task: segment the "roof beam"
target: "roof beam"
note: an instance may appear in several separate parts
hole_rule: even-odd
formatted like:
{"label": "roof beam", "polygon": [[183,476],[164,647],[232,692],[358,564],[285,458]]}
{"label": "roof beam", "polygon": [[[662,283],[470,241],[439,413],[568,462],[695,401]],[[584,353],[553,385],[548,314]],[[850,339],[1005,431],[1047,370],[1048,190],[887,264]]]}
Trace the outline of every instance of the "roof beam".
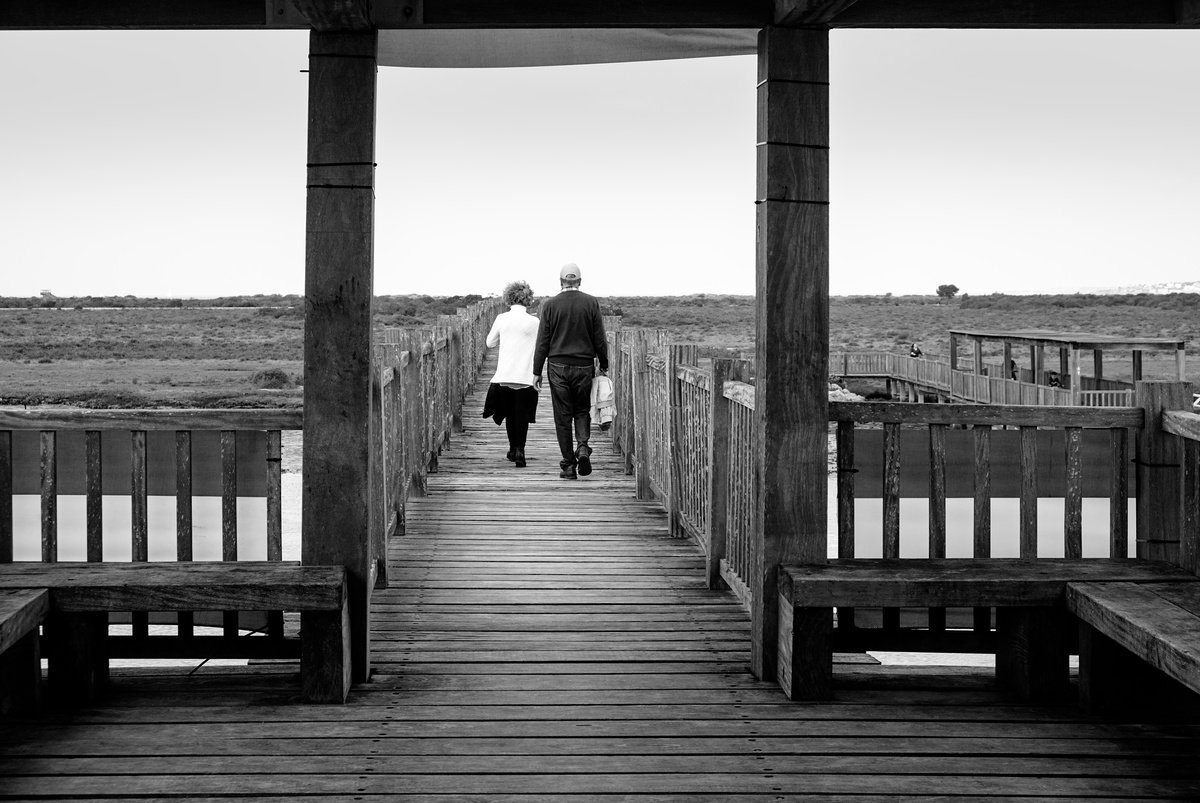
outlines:
{"label": "roof beam", "polygon": [[835,17],[858,0],[775,0],[775,24],[783,26],[828,26]]}
{"label": "roof beam", "polygon": [[309,22],[312,29],[319,32],[358,31],[368,31],[374,27],[369,0],[290,0]]}
{"label": "roof beam", "polygon": [[830,23],[834,27],[893,27],[1026,28],[1169,28],[1198,25],[1198,0],[980,0],[969,2],[959,0],[860,0],[843,11]]}

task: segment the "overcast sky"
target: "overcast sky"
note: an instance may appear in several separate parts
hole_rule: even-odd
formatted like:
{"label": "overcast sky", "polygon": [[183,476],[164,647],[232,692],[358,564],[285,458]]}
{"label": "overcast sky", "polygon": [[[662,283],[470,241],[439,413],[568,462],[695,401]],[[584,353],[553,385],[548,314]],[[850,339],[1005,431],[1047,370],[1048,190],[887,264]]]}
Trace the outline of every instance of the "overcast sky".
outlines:
{"label": "overcast sky", "polygon": [[[831,33],[831,291],[836,294],[930,293],[948,281],[968,292],[1043,292],[1200,278],[1200,31],[863,31]],[[377,126],[376,293],[497,293],[510,279],[526,278],[540,294],[555,291],[558,267],[569,260],[581,265],[586,289],[598,295],[754,292],[755,68],[753,56],[668,62],[477,71],[380,68]],[[303,291],[307,35],[300,32],[0,32],[0,294],[205,296]]]}

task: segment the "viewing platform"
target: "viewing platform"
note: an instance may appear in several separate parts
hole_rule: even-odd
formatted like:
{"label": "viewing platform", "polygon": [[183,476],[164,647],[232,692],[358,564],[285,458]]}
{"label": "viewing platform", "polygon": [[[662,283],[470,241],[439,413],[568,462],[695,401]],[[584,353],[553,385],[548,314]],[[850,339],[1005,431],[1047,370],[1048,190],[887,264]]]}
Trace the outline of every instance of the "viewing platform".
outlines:
{"label": "viewing platform", "polygon": [[528,468],[518,469],[505,459],[505,431],[480,415],[488,368],[462,408],[462,426],[427,479],[427,495],[410,499],[403,530],[388,541],[389,589],[376,589],[371,600],[372,677],[353,686],[345,706],[303,704],[295,661],[258,661],[239,667],[113,669],[110,691],[93,707],[0,719],[0,799],[330,800],[608,801],[631,798],[659,801],[753,801],[803,798],[893,800],[949,796],[1075,800],[1194,799],[1200,795],[1200,725],[1157,708],[1119,717],[1086,716],[1072,703],[1033,706],[998,687],[992,666],[889,665],[861,652],[835,656],[833,702],[799,704],[750,674],[751,623],[733,592],[707,589],[704,555],[692,539],[670,537],[668,512],[656,500],[637,500],[637,486],[608,434],[597,434],[593,475],[573,482],[557,479],[557,450],[545,400],[530,434]]}

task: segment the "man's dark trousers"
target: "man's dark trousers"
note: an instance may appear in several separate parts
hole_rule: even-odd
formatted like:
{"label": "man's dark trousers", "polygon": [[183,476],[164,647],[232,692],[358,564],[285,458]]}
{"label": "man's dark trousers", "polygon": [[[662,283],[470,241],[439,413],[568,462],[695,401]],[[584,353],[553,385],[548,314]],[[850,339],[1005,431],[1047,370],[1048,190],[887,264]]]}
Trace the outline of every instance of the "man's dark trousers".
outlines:
{"label": "man's dark trousers", "polygon": [[548,362],[548,372],[553,414],[558,442],[563,459],[560,464],[563,469],[576,465],[575,442],[586,445],[590,439],[590,418],[591,392],[594,369],[592,365],[583,366],[565,365]]}

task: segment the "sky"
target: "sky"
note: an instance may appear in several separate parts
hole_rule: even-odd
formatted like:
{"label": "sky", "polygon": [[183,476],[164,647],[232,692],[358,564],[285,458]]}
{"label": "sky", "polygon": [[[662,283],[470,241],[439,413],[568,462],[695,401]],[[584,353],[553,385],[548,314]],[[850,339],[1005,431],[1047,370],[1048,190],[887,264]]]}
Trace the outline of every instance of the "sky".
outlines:
{"label": "sky", "polygon": [[[831,32],[831,293],[836,294],[931,294],[944,282],[970,293],[1042,293],[1200,279],[1200,31],[973,31],[841,30]],[[538,294],[555,292],[558,267],[577,262],[587,290],[597,295],[754,294],[755,59],[736,57],[628,64],[476,70],[381,68],[378,81],[375,270],[376,294],[488,295],[515,279],[528,280]],[[302,32],[0,32],[0,294],[203,296],[304,292],[307,35]]]}

